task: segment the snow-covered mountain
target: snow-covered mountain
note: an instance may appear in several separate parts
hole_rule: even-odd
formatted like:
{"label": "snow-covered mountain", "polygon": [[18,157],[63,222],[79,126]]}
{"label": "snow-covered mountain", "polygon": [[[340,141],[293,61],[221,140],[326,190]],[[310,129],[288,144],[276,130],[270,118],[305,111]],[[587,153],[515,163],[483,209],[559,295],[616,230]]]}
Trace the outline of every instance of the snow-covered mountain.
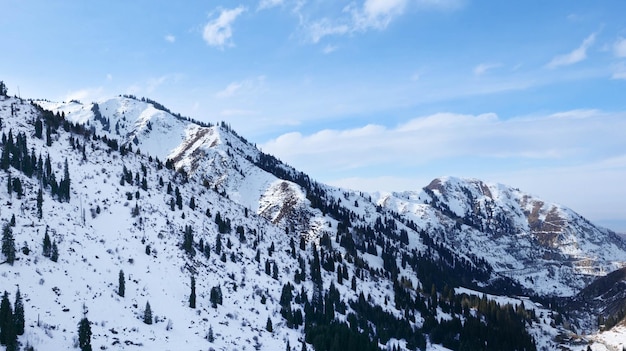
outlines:
{"label": "snow-covered mountain", "polygon": [[[228,350],[304,348],[317,350],[394,348],[407,349],[457,349],[487,342],[506,350],[533,342],[537,348],[553,349],[561,345],[580,351],[587,346],[556,338],[569,333],[562,315],[526,298],[497,297],[509,293],[572,297],[594,278],[626,264],[626,246],[614,233],[595,226],[565,207],[547,203],[509,187],[453,178],[437,179],[419,192],[368,194],[327,186],[263,153],[223,123],[209,126],[173,114],[156,102],[121,96],[95,104],[59,103],[0,97],[3,160],[0,184],[9,184],[0,190],[0,222],[11,230],[17,251],[15,262],[0,264],[1,288],[14,297],[18,285],[25,302],[26,328],[19,341],[39,349],[69,349],[77,344],[77,322],[86,315],[91,322],[93,349],[209,349]],[[41,249],[46,231],[59,252],[55,263]],[[511,313],[510,328],[499,327],[493,319],[499,313]],[[150,302],[154,324],[144,324],[145,307]],[[192,276],[197,305],[191,308]],[[120,272],[126,288],[120,297]]]}
{"label": "snow-covered mountain", "polygon": [[379,195],[378,203],[417,221],[436,217],[434,222],[428,224],[434,228],[443,226],[440,239],[464,254],[472,254],[485,258],[497,273],[513,278],[527,289],[543,295],[572,296],[596,278],[624,266],[624,253],[626,249],[626,242],[612,231],[594,225],[567,207],[545,201],[513,188],[500,184],[488,184],[479,180],[448,177],[434,180],[421,191]]}

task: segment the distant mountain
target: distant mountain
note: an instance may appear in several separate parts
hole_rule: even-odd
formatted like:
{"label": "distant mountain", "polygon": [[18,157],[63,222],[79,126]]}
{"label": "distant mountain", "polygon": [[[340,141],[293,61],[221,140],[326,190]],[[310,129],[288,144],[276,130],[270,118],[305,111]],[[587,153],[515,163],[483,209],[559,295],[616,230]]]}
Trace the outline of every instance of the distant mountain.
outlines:
{"label": "distant mountain", "polygon": [[573,211],[560,205],[549,203],[502,184],[488,184],[479,180],[448,177],[434,180],[420,192],[409,192],[383,195],[378,199],[379,203],[414,220],[437,218],[429,226],[436,227],[442,224],[440,240],[450,245],[460,252],[485,258],[497,273],[510,277],[526,288],[541,295],[572,296],[597,277],[624,266],[624,253],[626,249],[626,242],[614,232],[594,225]]}
{"label": "distant mountain", "polygon": [[[83,316],[89,318],[93,349],[289,349],[327,350],[426,349],[475,349],[490,345],[495,349],[551,349],[576,346],[554,336],[568,334],[568,312],[545,304],[559,296],[579,296],[590,281],[626,264],[626,245],[615,233],[595,226],[567,208],[545,202],[506,186],[454,178],[440,178],[417,192],[367,194],[324,185],[258,149],[224,123],[201,123],[176,115],[157,102],[126,95],[95,103],[32,101],[0,96],[2,143],[0,182],[0,220],[15,249],[14,260],[9,252],[0,268],[4,288],[13,300],[19,285],[25,308],[25,331],[17,340],[36,349],[69,349],[79,344],[78,325]],[[592,319],[597,310],[588,309],[584,317]],[[512,295],[533,295],[536,302]],[[152,314],[146,319],[148,302]]]}

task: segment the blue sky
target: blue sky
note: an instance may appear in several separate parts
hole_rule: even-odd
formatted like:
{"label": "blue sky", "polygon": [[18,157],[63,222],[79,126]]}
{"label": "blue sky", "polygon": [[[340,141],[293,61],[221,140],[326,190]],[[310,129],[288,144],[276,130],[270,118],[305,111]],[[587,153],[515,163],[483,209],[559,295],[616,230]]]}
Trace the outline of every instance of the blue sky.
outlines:
{"label": "blue sky", "polygon": [[10,94],[64,101],[74,99],[89,102],[121,94],[149,97],[184,115],[210,122],[226,120],[241,134],[263,149],[324,182],[365,190],[418,190],[435,177],[446,175],[477,178],[512,185],[550,201],[561,202],[593,220],[626,232],[626,61],[626,1],[513,1],[431,0],[281,0],[235,1],[47,1],[2,0],[0,78],[7,83]]}

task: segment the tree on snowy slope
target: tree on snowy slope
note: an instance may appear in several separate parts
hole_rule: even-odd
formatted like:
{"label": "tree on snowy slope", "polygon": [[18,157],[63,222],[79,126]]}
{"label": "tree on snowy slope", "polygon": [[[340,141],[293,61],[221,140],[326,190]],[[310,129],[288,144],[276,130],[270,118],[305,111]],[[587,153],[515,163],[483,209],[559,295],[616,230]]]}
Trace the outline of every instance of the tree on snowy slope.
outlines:
{"label": "tree on snowy slope", "polygon": [[143,321],[146,324],[151,325],[153,322],[152,312],[150,304],[147,301],[144,312]]}
{"label": "tree on snowy slope", "polygon": [[189,307],[192,308],[196,308],[196,285],[195,278],[192,274],[191,279],[191,290],[189,300]]}
{"label": "tree on snowy slope", "polygon": [[2,81],[0,81],[0,96],[7,96],[8,90],[5,83]]}
{"label": "tree on snowy slope", "polygon": [[11,305],[8,297],[8,293],[5,291],[0,304],[0,344],[6,345],[6,350],[11,351],[18,350],[16,329],[14,317]]}
{"label": "tree on snowy slope", "polygon": [[12,230],[10,225],[7,223],[3,225],[2,242],[2,252],[5,256],[7,264],[8,263],[12,266],[16,258],[16,251],[14,239]]}
{"label": "tree on snowy slope", "polygon": [[121,297],[124,297],[125,295],[125,278],[123,270],[120,270],[119,273],[118,295]]}
{"label": "tree on snowy slope", "polygon": [[42,253],[44,257],[50,257],[51,254],[52,244],[50,237],[48,233],[48,226],[46,226],[46,228],[43,241],[43,253]]}
{"label": "tree on snowy slope", "polygon": [[19,286],[16,293],[14,308],[14,317],[15,333],[18,335],[23,335],[25,326],[24,306],[19,288]]}
{"label": "tree on snowy slope", "polygon": [[91,339],[92,331],[91,333],[90,323],[86,316],[80,320],[78,327],[79,341],[79,346],[81,351],[92,351],[91,343]]}

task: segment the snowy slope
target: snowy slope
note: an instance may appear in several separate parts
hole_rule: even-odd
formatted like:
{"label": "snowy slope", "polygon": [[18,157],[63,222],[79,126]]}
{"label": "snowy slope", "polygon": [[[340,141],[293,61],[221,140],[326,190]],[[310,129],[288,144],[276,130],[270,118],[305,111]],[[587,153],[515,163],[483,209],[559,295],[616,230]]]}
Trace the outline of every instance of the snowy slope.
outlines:
{"label": "snowy slope", "polygon": [[[71,201],[59,202],[44,190],[44,218],[36,216],[36,195],[40,182],[13,169],[10,176],[21,178],[26,196],[20,199],[1,188],[0,222],[16,216],[13,232],[19,248],[26,243],[31,250],[29,255],[19,254],[15,265],[1,264],[2,286],[13,296],[18,283],[26,302],[27,332],[19,340],[39,348],[68,349],[76,342],[76,326],[85,308],[92,323],[94,349],[126,349],[139,344],[148,349],[254,349],[284,349],[287,341],[299,349],[304,328],[289,329],[280,314],[281,289],[301,267],[296,256],[303,256],[307,272],[312,259],[310,243],[321,245],[323,235],[331,236],[328,252],[341,256],[349,278],[358,275],[358,289],[352,290],[349,283],[337,284],[335,272],[321,269],[325,291],[333,283],[344,301],[356,300],[363,291],[370,302],[399,319],[407,313],[388,301],[394,301],[394,287],[381,252],[391,249],[399,278],[410,284],[412,297],[418,297],[422,283],[402,257],[432,254],[435,262],[446,252],[479,267],[483,258],[494,270],[491,279],[507,275],[538,294],[573,295],[592,277],[624,265],[626,250],[606,231],[595,227],[564,207],[545,203],[508,187],[452,178],[436,180],[422,191],[391,194],[364,194],[319,184],[287,166],[261,167],[264,154],[224,125],[203,126],[178,118],[148,102],[122,96],[94,104],[35,102],[40,106],[65,116],[67,122],[82,125],[98,136],[98,140],[59,128],[50,145],[32,134],[40,111],[28,102],[0,97],[0,114],[3,132],[27,133],[29,151],[51,157],[53,170],[60,180],[66,158],[71,176]],[[60,248],[59,262],[54,263],[40,253],[45,226]],[[363,252],[358,263],[348,259],[348,249],[337,244],[349,237],[356,246],[372,245],[375,254]],[[189,255],[181,249],[186,225],[193,227],[195,255]],[[224,304],[213,308],[209,301],[210,289],[219,285],[224,293]],[[198,308],[188,308],[191,275],[197,278]],[[158,323],[146,326],[141,319],[146,302],[150,302]],[[126,275],[126,296],[117,296],[117,280],[120,269]],[[231,221],[231,233],[220,233],[215,219],[218,215]],[[115,139],[130,152],[123,154],[108,147],[101,138]],[[295,287],[312,297],[313,283],[308,279]],[[297,246],[301,237],[307,240],[307,248],[292,255],[290,241]],[[277,280],[265,272],[265,262],[277,266]],[[425,320],[415,311],[411,326],[419,329]],[[208,258],[199,249],[199,240],[210,246]],[[224,255],[216,253],[216,238],[220,237]],[[273,321],[274,331],[269,333],[265,327],[268,317]],[[172,203],[180,191],[183,209]],[[205,340],[209,329],[214,330],[215,342]],[[0,184],[5,184],[9,175],[0,171]],[[399,238],[402,231],[409,233],[405,243]],[[131,181],[125,180],[124,168],[132,174]],[[384,347],[404,342],[392,339]],[[489,285],[490,281],[476,281],[475,285]],[[346,320],[346,315],[336,314],[338,320]],[[170,159],[172,169],[163,166]],[[193,197],[197,208],[189,206]],[[446,250],[433,250],[435,244]],[[241,226],[243,237],[235,231]],[[293,309],[303,308],[294,302]],[[429,343],[429,348],[442,349]]]}
{"label": "snowy slope", "polygon": [[448,177],[434,180],[420,192],[412,192],[378,195],[378,203],[420,221],[436,218],[434,222],[454,224],[454,228],[448,228],[442,240],[468,254],[475,254],[486,258],[497,272],[515,279],[525,287],[541,294],[572,296],[597,276],[601,276],[624,266],[626,259],[626,244],[621,238],[609,230],[595,226],[568,208],[533,197],[519,190],[500,184],[490,184],[474,179],[463,179]]}

